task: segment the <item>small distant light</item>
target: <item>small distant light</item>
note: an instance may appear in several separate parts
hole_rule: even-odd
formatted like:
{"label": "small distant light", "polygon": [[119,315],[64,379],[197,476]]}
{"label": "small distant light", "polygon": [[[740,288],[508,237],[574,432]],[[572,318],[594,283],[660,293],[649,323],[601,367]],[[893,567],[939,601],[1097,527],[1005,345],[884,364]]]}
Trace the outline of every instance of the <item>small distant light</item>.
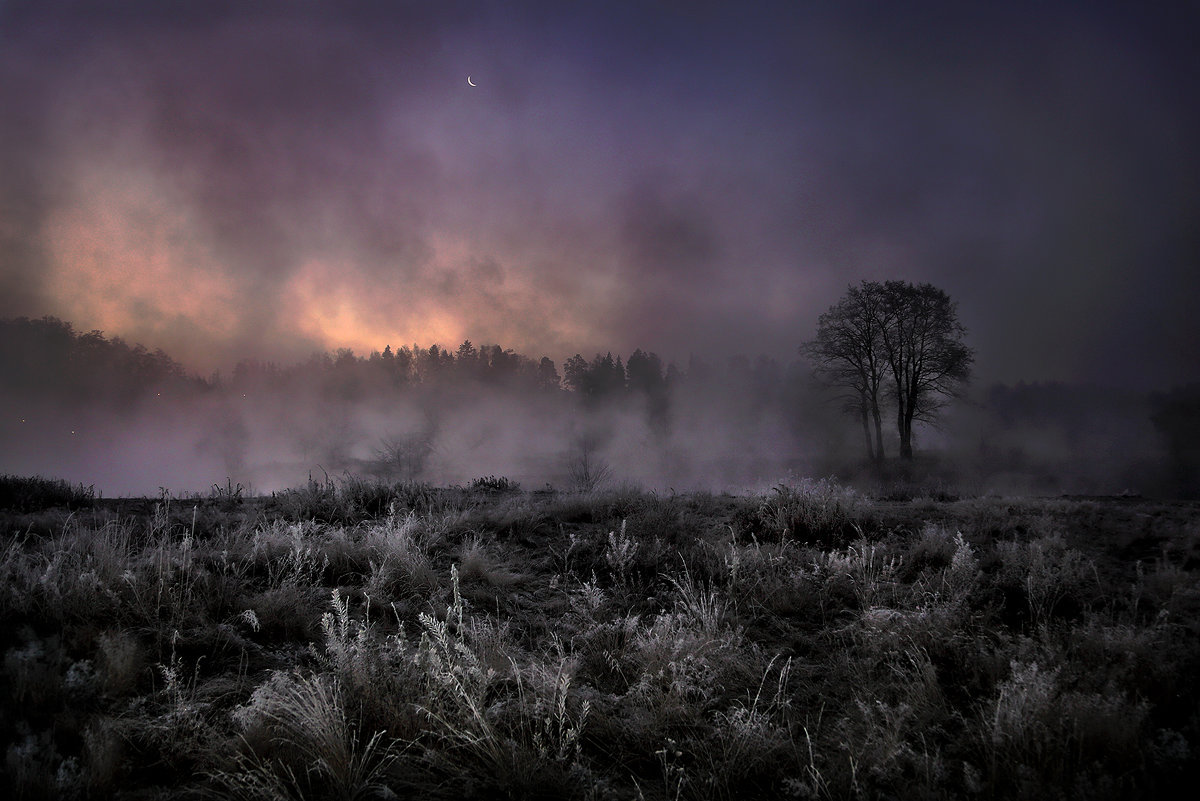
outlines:
{"label": "small distant light", "polygon": [[71,435],[75,435],[76,432],[73,430],[69,433],[71,433]]}

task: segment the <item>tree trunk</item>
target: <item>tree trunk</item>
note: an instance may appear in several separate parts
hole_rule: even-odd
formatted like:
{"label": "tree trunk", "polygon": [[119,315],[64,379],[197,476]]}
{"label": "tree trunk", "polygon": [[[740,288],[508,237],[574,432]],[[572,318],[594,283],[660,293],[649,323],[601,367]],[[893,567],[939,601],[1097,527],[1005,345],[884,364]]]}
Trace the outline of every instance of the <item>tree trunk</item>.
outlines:
{"label": "tree trunk", "polygon": [[881,416],[878,404],[876,403],[872,405],[873,420],[875,429],[876,443],[876,452],[875,459],[877,463],[882,464],[885,459],[884,448],[882,438],[882,431]]}
{"label": "tree trunk", "polygon": [[901,417],[900,422],[900,435],[901,439],[900,456],[903,460],[909,461],[913,460],[912,433],[913,413],[911,403],[908,409]]}
{"label": "tree trunk", "polygon": [[869,459],[876,461],[875,451],[868,420],[868,414],[865,404],[861,410],[861,421],[865,438]]}

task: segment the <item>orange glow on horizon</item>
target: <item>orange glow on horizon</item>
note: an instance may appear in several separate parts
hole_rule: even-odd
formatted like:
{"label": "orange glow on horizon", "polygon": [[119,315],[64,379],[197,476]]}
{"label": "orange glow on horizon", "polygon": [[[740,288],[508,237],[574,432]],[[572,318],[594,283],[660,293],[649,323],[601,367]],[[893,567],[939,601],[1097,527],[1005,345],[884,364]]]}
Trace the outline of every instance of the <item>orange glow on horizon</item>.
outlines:
{"label": "orange glow on horizon", "polygon": [[52,269],[46,278],[47,293],[59,303],[58,315],[83,327],[100,329],[113,336],[157,338],[170,332],[177,336],[181,321],[194,336],[217,337],[234,327],[236,291],[179,207],[156,198],[152,187],[138,180],[97,171],[80,177],[76,202],[64,206],[52,216],[43,234]]}
{"label": "orange glow on horizon", "polygon": [[448,343],[464,338],[461,321],[452,311],[412,299],[400,303],[372,288],[345,278],[353,274],[354,266],[334,261],[312,260],[303,265],[290,279],[284,294],[284,308],[296,310],[291,321],[298,333],[323,344],[330,351],[340,348],[352,348],[357,355],[366,355],[387,345]]}
{"label": "orange glow on horizon", "polygon": [[[192,372],[227,370],[246,357],[288,363],[302,361],[314,350],[350,348],[361,357],[390,345],[436,345],[452,349],[468,338],[478,345],[497,344],[535,358],[548,354],[557,361],[593,339],[615,288],[604,270],[557,271],[562,256],[509,242],[503,251],[488,241],[428,231],[429,256],[418,263],[365,269],[353,243],[298,255],[301,260],[269,281],[251,269],[225,263],[228,256],[211,245],[184,192],[146,166],[104,160],[76,169],[70,187],[70,201],[57,208],[41,233],[49,262],[44,291],[56,304],[45,312],[69,321],[80,331],[99,329],[107,336],[162,349]],[[586,306],[572,305],[563,298],[582,292],[591,300]]]}

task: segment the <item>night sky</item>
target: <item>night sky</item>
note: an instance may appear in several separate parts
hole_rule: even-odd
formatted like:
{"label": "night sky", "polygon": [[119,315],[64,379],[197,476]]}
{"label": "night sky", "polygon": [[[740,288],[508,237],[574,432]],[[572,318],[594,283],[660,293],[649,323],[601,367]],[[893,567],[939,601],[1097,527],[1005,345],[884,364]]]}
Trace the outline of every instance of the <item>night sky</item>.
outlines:
{"label": "night sky", "polygon": [[763,353],[788,361],[849,283],[893,278],[932,282],[957,299],[982,379],[1083,381],[1147,389],[1200,380],[1200,158],[1200,7],[1195,3],[823,3],[81,2],[3,0],[0,4],[0,316],[53,316],[166,351],[200,373],[250,357],[287,363],[345,345],[362,355],[389,344],[497,343],[533,357],[652,350],[669,359]]}

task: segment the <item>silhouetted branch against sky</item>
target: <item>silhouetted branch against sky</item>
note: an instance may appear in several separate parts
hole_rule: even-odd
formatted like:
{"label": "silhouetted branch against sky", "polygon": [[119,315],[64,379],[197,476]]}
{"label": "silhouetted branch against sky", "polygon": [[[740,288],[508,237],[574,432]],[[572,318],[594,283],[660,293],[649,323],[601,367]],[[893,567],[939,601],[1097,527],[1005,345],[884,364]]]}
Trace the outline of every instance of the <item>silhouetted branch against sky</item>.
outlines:
{"label": "silhouetted branch against sky", "polygon": [[53,316],[168,352],[196,371],[228,366],[245,357],[289,362],[345,345],[363,354],[386,344],[492,342],[562,363],[570,354],[649,349],[682,364],[690,353],[792,355],[848,285],[864,279],[931,282],[956,301],[985,380],[1051,379],[1158,388],[1197,379],[1200,190],[1200,61],[1192,37],[1200,22],[1193,4],[1067,3],[831,3],[209,2],[6,0],[0,14],[0,316]]}

